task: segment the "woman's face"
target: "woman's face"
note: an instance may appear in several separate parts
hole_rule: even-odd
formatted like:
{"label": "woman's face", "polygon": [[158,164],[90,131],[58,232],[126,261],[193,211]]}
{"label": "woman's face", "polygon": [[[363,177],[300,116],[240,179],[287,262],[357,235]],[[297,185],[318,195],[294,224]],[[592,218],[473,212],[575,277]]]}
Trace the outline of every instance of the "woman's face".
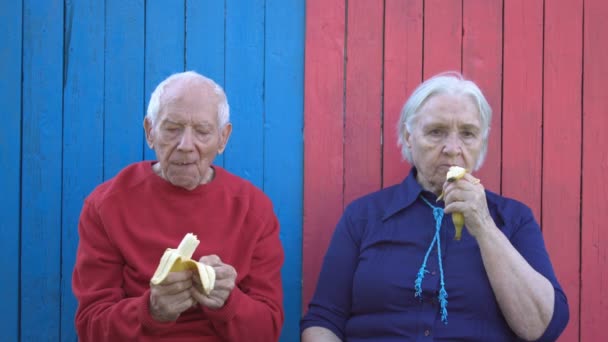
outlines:
{"label": "woman's face", "polygon": [[483,144],[480,114],[472,99],[466,95],[438,94],[429,98],[422,106],[417,113],[412,126],[412,132],[405,131],[405,142],[407,147],[411,152],[413,163],[417,170],[417,180],[424,189],[437,194],[441,193],[446,174],[450,166],[458,166],[463,167],[470,171],[474,168],[479,157]]}

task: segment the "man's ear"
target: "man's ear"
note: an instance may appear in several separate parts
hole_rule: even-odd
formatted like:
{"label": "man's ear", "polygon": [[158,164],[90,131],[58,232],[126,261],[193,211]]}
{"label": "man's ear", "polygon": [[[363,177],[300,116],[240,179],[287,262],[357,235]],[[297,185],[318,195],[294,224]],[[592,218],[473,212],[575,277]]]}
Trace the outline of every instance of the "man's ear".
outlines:
{"label": "man's ear", "polygon": [[230,136],[232,131],[232,127],[231,123],[227,123],[221,130],[220,135],[220,146],[218,150],[218,154],[222,154],[225,149]]}
{"label": "man's ear", "polygon": [[154,148],[153,143],[154,139],[153,134],[153,126],[151,122],[148,117],[145,117],[144,120],[143,124],[145,132],[146,139],[148,146],[152,149]]}

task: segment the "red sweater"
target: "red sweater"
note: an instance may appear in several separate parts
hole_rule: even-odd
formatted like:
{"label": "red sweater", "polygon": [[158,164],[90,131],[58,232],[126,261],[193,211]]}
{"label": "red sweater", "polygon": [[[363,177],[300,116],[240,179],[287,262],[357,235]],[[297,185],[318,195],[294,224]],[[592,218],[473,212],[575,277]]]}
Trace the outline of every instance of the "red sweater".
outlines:
{"label": "red sweater", "polygon": [[[190,191],[174,186],[153,173],[151,162],[140,162],[126,168],[114,178],[97,187],[84,202],[79,224],[79,243],[73,277],[73,291],[79,303],[76,315],[76,325],[80,341],[243,341],[278,341],[284,317],[282,303],[281,267],[284,257],[279,237],[279,225],[268,197],[250,183],[231,174],[215,165],[215,179]],[[150,280],[166,248],[175,248],[187,232],[195,233],[201,242],[192,258],[197,261],[202,255],[217,254],[224,263],[232,265],[237,271],[236,285],[224,306],[216,311],[200,306],[184,312],[176,322],[163,323],[155,321],[149,313]]]}

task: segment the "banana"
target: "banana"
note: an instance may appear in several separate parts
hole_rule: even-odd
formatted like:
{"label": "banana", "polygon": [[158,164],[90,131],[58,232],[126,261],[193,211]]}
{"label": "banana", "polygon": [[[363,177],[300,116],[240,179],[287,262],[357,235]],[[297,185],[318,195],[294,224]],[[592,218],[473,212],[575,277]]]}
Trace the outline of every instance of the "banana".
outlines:
{"label": "banana", "polygon": [[[454,182],[464,177],[467,172],[467,169],[457,166],[451,166],[448,171],[446,175],[446,182]],[[455,229],[455,240],[459,241],[462,236],[462,231],[464,224],[464,217],[462,213],[458,212],[454,212],[452,215],[452,219]],[[441,200],[444,196],[443,191],[437,199],[437,201]],[[475,178],[473,182],[475,184],[479,184],[480,180]]]}
{"label": "banana", "polygon": [[208,295],[213,290],[216,276],[214,269],[210,266],[197,262],[191,259],[194,252],[200,242],[194,234],[188,233],[181,241],[177,249],[168,248],[164,253],[156,270],[151,280],[152,283],[156,285],[164,281],[170,272],[189,270],[195,271],[200,279],[201,286],[198,289]]}

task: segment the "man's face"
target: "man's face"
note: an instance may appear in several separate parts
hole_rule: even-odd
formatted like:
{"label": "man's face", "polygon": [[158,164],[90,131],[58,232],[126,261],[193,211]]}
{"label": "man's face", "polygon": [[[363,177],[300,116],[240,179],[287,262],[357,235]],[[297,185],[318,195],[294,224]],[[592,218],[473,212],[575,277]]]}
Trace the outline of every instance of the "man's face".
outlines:
{"label": "man's face", "polygon": [[222,130],[219,126],[218,119],[218,105],[221,100],[220,95],[216,95],[211,84],[198,82],[196,83],[176,81],[167,85],[161,99],[161,107],[154,126],[146,119],[144,123],[148,142],[154,149],[162,172],[161,176],[174,185],[190,190],[202,183],[209,181],[212,174],[210,167],[216,155],[224,150],[231,131],[231,125],[227,124]]}
{"label": "man's face", "polygon": [[471,98],[465,95],[437,94],[428,99],[419,110],[412,126],[412,132],[405,132],[405,141],[407,146],[411,151],[413,163],[418,172],[417,179],[424,189],[440,194],[449,167],[454,165],[463,167],[470,171],[474,168],[479,157],[483,144],[480,114]]}

